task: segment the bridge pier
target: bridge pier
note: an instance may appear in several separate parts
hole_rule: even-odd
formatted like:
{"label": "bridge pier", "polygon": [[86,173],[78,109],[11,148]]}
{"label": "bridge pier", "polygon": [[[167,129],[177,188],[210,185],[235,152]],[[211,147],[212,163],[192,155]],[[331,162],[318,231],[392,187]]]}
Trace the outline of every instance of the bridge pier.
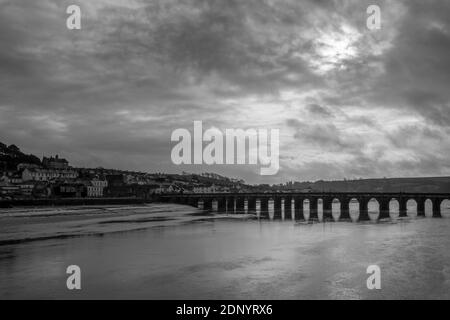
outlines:
{"label": "bridge pier", "polygon": [[221,212],[226,212],[227,210],[227,201],[225,197],[221,197],[217,199],[218,211]]}
{"label": "bridge pier", "polygon": [[407,215],[407,199],[403,198],[399,198],[401,199],[398,199],[399,205],[399,217],[406,217]]}
{"label": "bridge pier", "polygon": [[383,219],[390,218],[390,212],[389,205],[390,199],[380,199],[379,202],[379,215],[378,219]]}
{"label": "bridge pier", "polygon": [[416,199],[417,207],[417,214],[418,218],[420,216],[424,217],[425,215],[425,203],[426,199],[424,199],[420,198],[422,199]]}
{"label": "bridge pier", "polygon": [[203,201],[203,209],[206,210],[211,210],[212,208],[212,199],[208,198],[204,198]]}
{"label": "bridge pier", "polygon": [[340,201],[340,213],[339,220],[349,220],[351,219],[350,214],[350,209],[349,211],[350,200],[348,199],[339,199]]}
{"label": "bridge pier", "polygon": [[294,208],[295,208],[294,214],[294,218],[296,221],[303,220],[304,220],[303,207],[303,198],[295,198]]}
{"label": "bridge pier", "polygon": [[234,198],[230,197],[226,197],[226,211],[228,214],[233,213],[234,213]]}
{"label": "bridge pier", "polygon": [[247,198],[248,202],[248,211],[251,212],[256,212],[256,198],[254,197],[249,197],[251,198]]}
{"label": "bridge pier", "polygon": [[245,211],[244,204],[245,206],[244,200],[246,200],[242,197],[236,197],[235,200],[236,208],[235,213],[242,213]]}
{"label": "bridge pier", "polygon": [[187,198],[187,204],[194,207],[198,207],[198,199],[196,198]]}
{"label": "bridge pier", "polygon": [[292,219],[292,198],[290,197],[285,197],[284,200],[285,215],[285,219]]}
{"label": "bridge pier", "polygon": [[264,197],[260,199],[260,209],[261,217],[268,218],[269,216],[268,203],[269,199]]}
{"label": "bridge pier", "polygon": [[365,221],[370,220],[370,218],[368,214],[368,204],[369,200],[365,199],[361,199],[360,201],[359,199],[360,204],[359,211],[359,216],[358,220],[361,221]]}
{"label": "bridge pier", "polygon": [[441,217],[440,207],[441,203],[441,199],[434,198],[433,200],[432,198],[433,208],[433,217],[436,218],[441,218],[442,216]]}
{"label": "bridge pier", "polygon": [[323,215],[323,221],[330,220],[332,220],[333,219],[332,214],[332,205],[333,199],[328,198],[324,198],[323,200],[322,198],[322,205],[323,211],[322,209]]}
{"label": "bridge pier", "polygon": [[318,220],[318,198],[312,198],[308,201],[310,201],[310,214],[309,219],[310,221],[317,220]]}
{"label": "bridge pier", "polygon": [[281,219],[282,202],[282,198],[280,197],[275,197],[274,200],[274,220],[277,219]]}

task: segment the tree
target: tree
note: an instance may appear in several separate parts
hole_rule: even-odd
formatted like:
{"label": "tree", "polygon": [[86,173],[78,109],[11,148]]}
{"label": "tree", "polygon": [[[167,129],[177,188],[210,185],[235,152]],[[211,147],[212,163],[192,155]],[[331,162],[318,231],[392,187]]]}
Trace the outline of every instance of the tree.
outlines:
{"label": "tree", "polygon": [[13,144],[9,146],[8,149],[13,152],[20,152],[20,149],[15,145]]}

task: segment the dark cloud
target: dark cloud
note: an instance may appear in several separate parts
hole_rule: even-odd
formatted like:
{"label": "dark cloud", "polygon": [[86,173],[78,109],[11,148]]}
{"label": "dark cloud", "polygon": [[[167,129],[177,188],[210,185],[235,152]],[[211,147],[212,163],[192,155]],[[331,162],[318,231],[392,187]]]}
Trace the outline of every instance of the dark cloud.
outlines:
{"label": "dark cloud", "polygon": [[449,129],[450,90],[450,2],[442,0],[379,1],[382,11],[382,30],[370,31],[365,27],[366,9],[372,1],[276,1],[260,0],[238,1],[205,0],[125,1],[117,0],[79,1],[83,16],[81,31],[69,31],[65,26],[66,8],[72,1],[32,0],[0,1],[0,141],[22,145],[29,153],[65,153],[77,165],[97,165],[145,170],[184,170],[170,163],[170,133],[178,127],[192,128],[193,120],[203,120],[207,127],[287,127],[281,146],[282,169],[276,177],[258,177],[256,168],[245,166],[187,168],[192,171],[208,170],[261,182],[305,177],[328,178],[359,176],[436,175],[450,172],[441,154],[450,150]]}
{"label": "dark cloud", "polygon": [[310,104],[306,107],[309,112],[318,116],[327,118],[328,117],[332,117],[332,112],[326,108],[321,106],[317,104]]}
{"label": "dark cloud", "polygon": [[287,125],[295,129],[294,138],[303,145],[308,144],[315,146],[327,151],[352,152],[359,152],[365,143],[355,136],[349,136],[341,131],[332,123],[312,123],[302,122],[296,119],[287,119]]}

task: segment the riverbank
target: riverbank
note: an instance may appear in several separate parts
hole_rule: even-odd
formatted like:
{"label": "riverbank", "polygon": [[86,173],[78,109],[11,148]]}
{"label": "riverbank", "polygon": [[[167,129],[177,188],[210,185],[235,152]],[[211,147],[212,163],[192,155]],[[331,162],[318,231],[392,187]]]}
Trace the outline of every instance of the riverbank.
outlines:
{"label": "riverbank", "polygon": [[[211,214],[193,207],[174,204],[151,203],[151,204],[116,205],[100,205],[45,207],[23,207],[3,209],[0,215],[0,245],[55,238],[62,238],[92,235],[102,235],[107,233],[131,231],[156,227],[162,227],[208,219],[232,218],[230,215],[220,214]],[[233,215],[233,218],[248,218],[252,215]]]}
{"label": "riverbank", "polygon": [[4,200],[0,200],[0,208],[26,207],[31,206],[64,206],[87,205],[118,205],[137,204],[141,204],[153,202],[149,199],[140,198],[134,197],[128,197],[126,198],[68,198],[52,199],[54,198],[46,199],[24,199]]}

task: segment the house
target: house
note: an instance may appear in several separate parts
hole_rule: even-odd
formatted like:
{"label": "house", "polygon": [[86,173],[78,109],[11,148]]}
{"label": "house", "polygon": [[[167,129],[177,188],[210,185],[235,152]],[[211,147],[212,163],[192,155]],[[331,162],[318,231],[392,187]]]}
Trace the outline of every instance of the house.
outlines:
{"label": "house", "polygon": [[116,187],[123,186],[126,184],[124,175],[120,174],[110,174],[112,175],[107,175],[106,178],[108,187]]}
{"label": "house", "polygon": [[53,186],[53,194],[58,197],[65,198],[77,198],[84,197],[87,195],[86,186],[82,183],[62,183]]}
{"label": "house", "polygon": [[22,183],[23,180],[20,174],[11,172],[5,172],[0,178],[0,182],[3,182],[7,183],[14,184]]}
{"label": "house", "polygon": [[35,169],[42,168],[39,165],[30,163],[21,163],[17,165],[17,171],[21,171],[27,168],[30,169]]}
{"label": "house", "polygon": [[154,193],[158,194],[169,193],[182,193],[183,191],[184,190],[180,187],[174,184],[170,183],[161,183],[160,185],[159,183],[159,188],[155,189],[154,192]]}
{"label": "house", "polygon": [[33,192],[35,187],[35,183],[31,182],[23,182],[16,185],[19,186],[20,190],[20,194],[23,196],[27,196],[28,197],[33,195]]}
{"label": "house", "polygon": [[0,196],[4,197],[19,196],[21,193],[20,188],[19,186],[10,184],[8,185],[2,184],[4,185],[0,185]]}
{"label": "house", "polygon": [[22,173],[22,181],[48,181],[56,179],[75,179],[78,177],[78,173],[73,170],[66,170],[44,169],[33,169],[25,168]]}
{"label": "house", "polygon": [[51,196],[52,194],[52,190],[51,186],[47,183],[43,182],[34,182],[34,188],[32,192],[33,197],[38,198],[46,198]]}
{"label": "house", "polygon": [[87,185],[87,196],[90,197],[103,197],[104,193],[104,189],[108,186],[108,182],[106,179],[102,179],[98,177],[96,177],[90,181]]}
{"label": "house", "polygon": [[57,169],[61,170],[65,169],[69,169],[69,163],[66,159],[60,158],[59,157],[57,154],[55,157],[52,156],[48,158],[47,157],[43,157],[42,163],[45,168],[50,169]]}

